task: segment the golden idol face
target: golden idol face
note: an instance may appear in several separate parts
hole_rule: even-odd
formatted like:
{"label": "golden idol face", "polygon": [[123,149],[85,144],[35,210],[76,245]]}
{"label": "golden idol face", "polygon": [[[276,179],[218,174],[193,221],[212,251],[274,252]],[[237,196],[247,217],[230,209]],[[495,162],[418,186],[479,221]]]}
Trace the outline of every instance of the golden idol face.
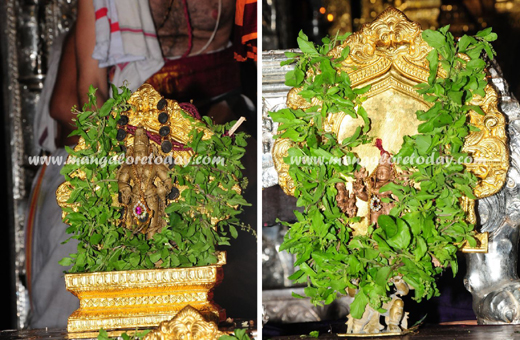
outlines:
{"label": "golden idol face", "polygon": [[145,129],[141,127],[140,127],[135,130],[134,144],[134,151],[136,155],[142,155],[147,153],[149,148],[149,140]]}
{"label": "golden idol face", "polygon": [[391,156],[387,153],[383,153],[381,157],[379,166],[376,169],[376,179],[379,181],[388,181],[392,179],[392,167],[390,162],[391,160]]}
{"label": "golden idol face", "polygon": [[392,174],[390,166],[385,164],[386,165],[381,165],[377,168],[376,177],[378,181],[387,181],[391,179],[391,176]]}

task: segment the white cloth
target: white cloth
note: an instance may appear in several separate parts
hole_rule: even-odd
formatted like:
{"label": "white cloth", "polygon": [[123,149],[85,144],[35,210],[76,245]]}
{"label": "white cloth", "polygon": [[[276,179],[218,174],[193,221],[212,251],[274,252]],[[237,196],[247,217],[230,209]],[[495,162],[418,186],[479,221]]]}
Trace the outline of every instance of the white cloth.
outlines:
{"label": "white cloth", "polygon": [[119,87],[127,82],[126,86],[133,92],[151,76],[162,68],[164,64],[164,60],[156,32],[149,5],[149,0],[93,0],[96,13],[96,45],[92,57],[99,61],[99,67],[117,66],[111,83]]}
{"label": "white cloth", "polygon": [[[56,199],[56,189],[66,180],[60,173],[63,164],[55,164],[51,162],[45,169],[41,166],[33,182],[30,203],[35,192],[35,188],[40,176],[43,176],[38,194],[35,200],[32,234],[25,236],[32,238],[31,260],[31,298],[32,308],[28,323],[29,328],[66,328],[67,320],[71,313],[79,307],[79,300],[65,289],[64,272],[70,268],[61,266],[57,263],[64,257],[77,252],[78,241],[72,238],[67,244],[61,244],[71,236],[66,231],[69,226],[62,222],[62,210],[58,205]],[[58,148],[51,156],[64,161],[68,155],[64,149]]]}
{"label": "white cloth", "polygon": [[40,98],[37,104],[33,125],[33,140],[36,154],[39,154],[42,149],[51,153],[56,150],[55,140],[58,132],[58,124],[50,115],[49,106],[57,76],[64,42],[67,32],[57,37],[54,41],[50,51],[48,68]]}

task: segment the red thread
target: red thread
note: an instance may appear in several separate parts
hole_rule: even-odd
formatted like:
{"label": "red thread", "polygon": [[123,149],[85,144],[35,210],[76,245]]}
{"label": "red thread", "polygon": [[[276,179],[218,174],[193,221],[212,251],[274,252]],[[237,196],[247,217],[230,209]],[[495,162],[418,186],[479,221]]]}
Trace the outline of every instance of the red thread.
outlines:
{"label": "red thread", "polygon": [[382,140],[378,138],[377,137],[375,144],[375,145],[380,151],[380,155],[382,155],[386,153],[389,153],[383,148],[382,144]]}
{"label": "red thread", "polygon": [[[193,149],[187,147],[183,144],[179,142],[172,140],[169,141],[172,143],[172,150],[175,151],[186,151],[191,150]],[[159,145],[161,144],[161,137],[157,134],[153,133],[149,131],[146,131],[148,138],[154,142]],[[129,124],[127,125],[126,126],[126,132],[130,134],[135,135],[135,130],[136,132],[137,127]]]}
{"label": "red thread", "polygon": [[201,120],[201,117],[196,107],[191,103],[179,103],[179,105],[183,111],[187,112],[189,114],[193,117],[199,120]]}
{"label": "red thread", "polygon": [[145,32],[144,30],[140,29],[134,29],[126,27],[120,29],[122,33],[123,32],[140,33],[141,33],[145,36],[153,37],[157,37],[157,35],[152,33]]}

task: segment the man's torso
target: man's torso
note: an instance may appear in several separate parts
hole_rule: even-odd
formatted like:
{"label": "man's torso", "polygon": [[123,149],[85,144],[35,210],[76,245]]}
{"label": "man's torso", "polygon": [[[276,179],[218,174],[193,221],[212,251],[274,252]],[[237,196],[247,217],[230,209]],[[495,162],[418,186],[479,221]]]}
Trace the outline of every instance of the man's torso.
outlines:
{"label": "man's torso", "polygon": [[[180,56],[184,54],[188,48],[189,35],[184,6],[182,0],[150,0],[150,7],[157,31],[163,54],[166,57]],[[193,45],[191,50],[191,54],[198,52],[210,39],[217,22],[218,16],[219,0],[188,0],[187,2],[189,18],[191,25],[193,36]],[[208,47],[203,53],[222,48],[226,46],[229,40],[234,19],[235,0],[220,0],[222,3],[222,7],[220,16],[219,27],[215,36]],[[171,11],[168,10],[171,4]]]}

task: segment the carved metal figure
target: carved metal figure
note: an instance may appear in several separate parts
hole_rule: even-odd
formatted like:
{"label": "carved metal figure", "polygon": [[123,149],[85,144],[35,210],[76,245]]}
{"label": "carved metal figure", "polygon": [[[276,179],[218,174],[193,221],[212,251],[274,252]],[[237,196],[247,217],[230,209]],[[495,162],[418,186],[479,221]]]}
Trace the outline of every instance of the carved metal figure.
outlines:
{"label": "carved metal figure", "polygon": [[336,183],[336,188],[338,192],[336,196],[337,205],[341,210],[344,213],[349,217],[355,217],[357,214],[356,200],[356,196],[353,192],[352,195],[346,187],[345,184],[340,182],[341,183]]}
{"label": "carved metal figure", "polygon": [[127,228],[132,229],[134,225],[138,226],[137,231],[146,232],[148,239],[151,239],[155,233],[161,230],[166,224],[164,217],[164,210],[167,204],[167,195],[173,188],[172,182],[168,174],[168,168],[164,163],[156,164],[147,158],[153,154],[145,128],[138,127],[135,132],[133,151],[134,164],[123,164],[118,175],[118,183],[120,191],[121,204],[126,205],[123,224]]}
{"label": "carved metal figure", "polygon": [[520,106],[517,100],[510,92],[496,62],[490,70],[492,83],[500,95],[500,110],[506,114],[508,119],[507,132],[509,139],[509,147],[511,163],[504,188],[497,194],[478,201],[478,212],[481,224],[481,232],[490,232],[488,253],[467,254],[468,270],[465,279],[465,287],[473,294],[473,308],[479,324],[485,324],[520,323],[520,280],[517,273],[517,266],[520,218],[520,194],[519,190],[520,180]]}
{"label": "carved metal figure", "polygon": [[[374,334],[382,331],[395,333],[399,333],[403,330],[408,329],[408,312],[404,312],[404,303],[401,297],[406,296],[409,292],[410,288],[407,283],[403,281],[400,277],[395,277],[389,280],[394,284],[396,290],[395,293],[390,296],[391,300],[389,302],[383,303],[382,308],[386,310],[383,314],[375,310],[371,307],[367,306],[361,319],[355,319],[349,314],[347,324],[347,333],[352,333],[356,334],[363,333]],[[385,326],[380,324],[380,319],[381,315],[385,317],[386,330]]]}
{"label": "carved metal figure", "polygon": [[391,191],[380,192],[380,189],[385,185],[394,181],[397,176],[394,168],[390,162],[391,156],[388,152],[382,151],[381,158],[379,164],[369,177],[365,167],[354,173],[356,179],[353,185],[353,189],[356,196],[363,201],[369,202],[370,214],[370,224],[377,224],[378,217],[383,214],[388,215],[395,204],[384,202],[383,198],[391,198]]}
{"label": "carved metal figure", "polygon": [[219,331],[217,324],[211,321],[207,321],[201,313],[189,305],[185,307],[171,320],[162,322],[158,327],[146,335],[143,339],[146,340],[173,340],[177,339],[196,340],[216,340],[223,336],[225,333]]}

